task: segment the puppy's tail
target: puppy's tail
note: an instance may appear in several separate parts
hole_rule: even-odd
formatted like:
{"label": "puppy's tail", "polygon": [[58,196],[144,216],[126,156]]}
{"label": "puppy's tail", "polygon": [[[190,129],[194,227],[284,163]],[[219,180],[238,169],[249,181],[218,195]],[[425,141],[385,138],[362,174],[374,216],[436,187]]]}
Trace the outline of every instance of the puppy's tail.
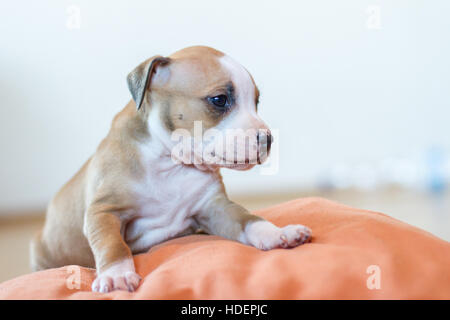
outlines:
{"label": "puppy's tail", "polygon": [[32,271],[37,271],[46,269],[51,268],[50,257],[48,250],[45,244],[42,240],[42,230],[40,230],[31,241],[30,246],[30,262]]}

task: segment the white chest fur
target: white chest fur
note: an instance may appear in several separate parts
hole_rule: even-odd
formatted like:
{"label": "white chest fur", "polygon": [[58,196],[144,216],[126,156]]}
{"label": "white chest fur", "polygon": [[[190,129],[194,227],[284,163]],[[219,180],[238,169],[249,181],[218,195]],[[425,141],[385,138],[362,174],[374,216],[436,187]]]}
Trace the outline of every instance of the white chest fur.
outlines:
{"label": "white chest fur", "polygon": [[219,172],[203,172],[196,168],[174,163],[170,157],[158,156],[152,152],[147,152],[143,149],[143,161],[147,162],[145,176],[135,187],[135,196],[137,200],[136,213],[126,224],[124,235],[125,240],[134,253],[146,251],[152,246],[167,239],[193,232],[197,227],[193,217],[207,200],[211,198],[213,194],[221,191],[222,186]]}

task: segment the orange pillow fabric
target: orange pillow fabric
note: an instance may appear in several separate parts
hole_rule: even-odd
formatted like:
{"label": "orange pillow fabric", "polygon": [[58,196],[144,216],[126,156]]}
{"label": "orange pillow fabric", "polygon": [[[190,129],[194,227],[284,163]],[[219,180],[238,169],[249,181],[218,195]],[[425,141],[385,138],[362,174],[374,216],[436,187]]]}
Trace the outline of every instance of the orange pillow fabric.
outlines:
{"label": "orange pillow fabric", "polygon": [[117,291],[106,294],[90,292],[90,286],[95,277],[95,270],[76,266],[70,266],[42,271],[18,277],[0,284],[0,299],[450,299],[450,243],[436,237],[429,233],[382,214],[353,208],[319,198],[304,198],[255,212],[279,226],[297,223],[305,224],[313,230],[313,242],[291,249],[279,249],[264,251],[215,236],[195,235],[171,240],[154,247],[146,253],[135,256],[136,269],[143,279],[137,291],[133,293]]}

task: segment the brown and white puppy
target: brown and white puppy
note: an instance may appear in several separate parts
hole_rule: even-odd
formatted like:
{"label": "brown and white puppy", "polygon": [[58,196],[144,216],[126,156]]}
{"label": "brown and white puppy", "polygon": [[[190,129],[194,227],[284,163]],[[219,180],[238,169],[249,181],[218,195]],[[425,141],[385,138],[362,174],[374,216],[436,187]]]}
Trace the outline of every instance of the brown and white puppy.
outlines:
{"label": "brown and white puppy", "polygon": [[[264,161],[268,155],[272,139],[267,127],[257,114],[258,90],[251,76],[245,68],[226,55],[211,48],[198,46],[184,49],[167,57],[155,56],[142,63],[128,75],[128,83],[133,99],[114,119],[109,133],[92,156],[79,171],[56,195],[49,204],[45,226],[31,244],[31,258],[33,271],[73,264],[97,268],[97,275],[91,290],[102,292],[117,290],[135,291],[141,278],[136,274],[132,256],[168,239],[193,233],[198,229],[262,249],[294,247],[310,240],[312,231],[301,225],[290,225],[280,228],[249,212],[244,208],[228,199],[218,170],[222,167],[244,170]],[[202,127],[202,133],[197,132],[199,122]],[[180,145],[180,137],[185,139]]]}

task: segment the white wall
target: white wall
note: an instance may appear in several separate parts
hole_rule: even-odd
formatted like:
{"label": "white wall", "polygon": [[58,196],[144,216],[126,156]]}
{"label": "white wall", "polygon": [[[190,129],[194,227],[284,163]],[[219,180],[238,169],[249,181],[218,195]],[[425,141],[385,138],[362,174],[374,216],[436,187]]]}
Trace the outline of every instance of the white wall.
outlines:
{"label": "white wall", "polygon": [[[42,207],[56,190],[82,165],[108,130],[111,119],[130,99],[125,80],[127,73],[147,57],[157,54],[167,55],[183,47],[196,44],[213,46],[231,55],[248,68],[255,78],[262,92],[260,111],[272,128],[279,129],[280,168],[277,175],[261,176],[257,169],[247,173],[224,172],[230,193],[306,187],[316,184],[327,169],[338,163],[351,164],[363,162],[375,163],[390,157],[407,157],[419,154],[434,144],[446,151],[450,150],[450,40],[450,1],[383,1],[379,0],[327,1],[245,1],[239,0],[217,1],[78,1],[15,1],[2,2],[0,9],[0,211]],[[67,10],[72,4],[81,10],[80,29],[70,29],[66,25],[73,11]],[[381,29],[368,28],[371,4],[381,10]]]}

